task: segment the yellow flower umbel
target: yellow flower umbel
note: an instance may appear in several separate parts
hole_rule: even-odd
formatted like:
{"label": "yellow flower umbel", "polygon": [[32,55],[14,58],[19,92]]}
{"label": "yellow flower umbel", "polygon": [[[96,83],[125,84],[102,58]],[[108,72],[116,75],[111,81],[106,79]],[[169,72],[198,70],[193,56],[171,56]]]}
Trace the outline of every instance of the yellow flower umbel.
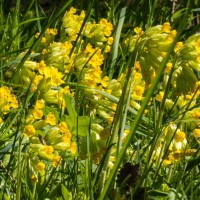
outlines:
{"label": "yellow flower umbel", "polygon": [[152,27],[147,28],[146,31],[142,31],[139,27],[134,28],[135,35],[129,37],[125,39],[124,44],[124,48],[128,49],[129,53],[133,51],[135,47],[136,44],[139,52],[138,56],[138,60],[141,67],[141,72],[144,80],[146,84],[146,88],[148,88],[153,80],[158,69],[161,63],[174,39],[176,35],[176,31],[175,30],[171,30],[170,24],[167,22],[162,25],[159,25]]}
{"label": "yellow flower umbel", "polygon": [[85,17],[85,12],[83,11],[81,11],[80,15],[76,15],[75,12],[76,14],[76,9],[72,7],[71,7],[69,11],[66,12],[62,20],[62,28],[63,28],[65,33],[68,37],[68,40],[71,41],[75,41],[78,33],[80,29],[82,24]]}
{"label": "yellow flower umbel", "polygon": [[47,49],[47,52],[44,58],[47,65],[50,66],[57,68],[60,70],[65,71],[65,73],[69,73],[69,72],[71,69],[69,63],[70,63],[69,54],[71,50],[72,46],[71,42],[67,41],[63,42],[65,43],[57,42],[55,42],[51,43]]}
{"label": "yellow flower umbel", "polygon": [[76,74],[79,79],[81,84],[88,86],[91,88],[95,88],[97,85],[97,84],[101,83],[101,74],[102,72],[100,67],[103,63],[103,59],[104,60],[102,53],[101,55],[101,50],[97,47],[98,48],[93,48],[91,44],[88,44],[84,50],[83,52],[76,56],[74,56],[74,65],[75,69],[77,72]]}
{"label": "yellow flower umbel", "polygon": [[0,119],[1,123],[3,121],[2,119],[3,115],[9,113],[7,112],[11,112],[14,109],[18,108],[18,102],[16,98],[11,92],[11,91],[8,87],[4,86],[0,87]]}
{"label": "yellow flower umbel", "polygon": [[111,46],[113,42],[113,38],[111,36],[110,38],[113,28],[112,24],[105,19],[103,17],[98,24],[94,23],[87,22],[85,26],[84,32],[83,33],[88,39],[90,43],[94,45],[102,48],[102,46],[103,48],[105,43],[106,45],[106,47],[105,52],[109,52],[110,44]]}
{"label": "yellow flower umbel", "polygon": [[164,160],[164,164],[170,164],[176,161],[178,161],[180,160],[182,156],[186,155],[187,156],[191,154],[190,149],[187,148],[187,141],[185,132],[179,129],[176,128],[178,127],[174,124],[172,124],[170,123],[168,127],[164,130],[164,135],[163,142],[167,142],[171,140],[172,136],[174,138],[170,144],[166,158]]}
{"label": "yellow flower umbel", "polygon": [[176,83],[175,85],[178,95],[184,94],[185,95],[191,92],[194,92],[196,88],[196,84],[198,80],[197,75],[193,72],[199,73],[200,71],[200,50],[199,46],[200,42],[200,34],[195,34],[187,39],[184,43],[177,44],[178,48],[177,55],[176,69],[174,73],[173,74],[175,80],[176,78]]}
{"label": "yellow flower umbel", "polygon": [[[21,85],[25,88],[29,86],[30,86],[30,85],[34,79],[34,78],[36,74],[35,75],[35,70],[37,70],[37,63],[35,61],[27,60],[26,60],[23,66],[16,72],[14,73],[16,73],[13,80],[15,84],[20,85]],[[24,56],[22,52],[22,55],[18,56],[19,60],[20,59]]]}

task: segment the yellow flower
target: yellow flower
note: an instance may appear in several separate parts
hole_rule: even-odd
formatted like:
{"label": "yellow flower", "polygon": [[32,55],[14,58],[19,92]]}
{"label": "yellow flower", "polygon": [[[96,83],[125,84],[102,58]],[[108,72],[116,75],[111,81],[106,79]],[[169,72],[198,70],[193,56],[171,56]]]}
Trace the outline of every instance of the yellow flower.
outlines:
{"label": "yellow flower", "polygon": [[62,80],[63,74],[60,72],[59,72],[57,68],[53,67],[44,67],[44,75],[48,78],[50,78],[50,83],[51,81],[52,86],[58,86],[62,84],[63,83],[65,82]]}
{"label": "yellow flower", "polygon": [[18,102],[15,96],[13,94],[12,95],[10,89],[8,87],[2,86],[4,87],[0,87],[0,100],[1,98],[0,105],[0,112],[1,110],[5,112],[5,111],[9,111],[12,108],[18,108]]}
{"label": "yellow flower", "polygon": [[33,80],[31,86],[31,90],[30,88],[31,92],[33,92],[37,90],[37,87],[43,77],[42,75],[36,75]]}
{"label": "yellow flower", "polygon": [[45,104],[44,105],[44,100],[37,100],[36,103],[35,108],[39,109],[44,108]]}
{"label": "yellow flower", "polygon": [[35,127],[34,129],[33,125],[27,125],[24,127],[23,134],[29,137],[32,137],[35,133]]}
{"label": "yellow flower", "polygon": [[160,102],[162,102],[163,96],[164,96],[164,92],[162,91],[160,92],[158,92],[160,93],[156,95],[156,100]]}
{"label": "yellow flower", "polygon": [[176,132],[176,133],[174,137],[175,142],[184,142],[182,141],[186,138],[186,134],[184,132],[180,131]]}
{"label": "yellow flower", "polygon": [[58,30],[56,28],[52,29],[51,28],[47,28],[45,32],[45,34],[50,35],[54,35],[58,34]]}
{"label": "yellow flower", "polygon": [[51,146],[43,145],[38,146],[39,148],[37,150],[39,154],[39,156],[40,156],[46,159],[51,160],[52,160],[52,159],[54,155],[53,154],[54,148]]}
{"label": "yellow flower", "polygon": [[172,164],[172,160],[166,159],[164,159],[163,162],[164,165],[168,165]]}
{"label": "yellow flower", "polygon": [[76,142],[72,142],[69,149],[68,149],[73,155],[76,154],[77,149],[77,145]]}
{"label": "yellow flower", "polygon": [[42,162],[38,162],[35,166],[38,171],[40,172],[44,170],[45,166],[46,165]]}
{"label": "yellow flower", "polygon": [[113,122],[113,118],[114,117],[110,116],[106,119],[108,123],[110,126]]}
{"label": "yellow flower", "polygon": [[33,184],[38,182],[38,178],[33,174],[30,178],[32,183],[33,183]]}
{"label": "yellow flower", "polygon": [[67,124],[65,122],[61,122],[57,127],[59,128],[60,132],[65,133],[69,133],[69,130]]}
{"label": "yellow flower", "polygon": [[108,79],[109,79],[106,75],[102,80],[101,78],[101,83],[103,87],[107,87],[108,85]]}
{"label": "yellow flower", "polygon": [[177,42],[174,48],[174,52],[176,53],[180,50],[183,45],[183,42]]}
{"label": "yellow flower", "polygon": [[45,123],[52,125],[56,125],[56,119],[53,113],[49,112],[47,116],[46,115]]}
{"label": "yellow flower", "polygon": [[170,72],[172,67],[172,63],[170,62],[169,61],[166,65],[164,72],[165,73],[169,73]]}
{"label": "yellow flower", "polygon": [[198,53],[200,53],[200,38],[196,41],[195,46],[195,48]]}
{"label": "yellow flower", "polygon": [[200,129],[194,129],[193,132],[194,137],[199,138],[200,138]]}
{"label": "yellow flower", "polygon": [[107,44],[104,51],[105,53],[110,52],[111,47],[108,45]]}
{"label": "yellow flower", "polygon": [[69,11],[72,15],[73,14],[76,13],[76,9],[73,7],[71,7]]}
{"label": "yellow flower", "polygon": [[111,34],[111,30],[112,32],[113,27],[111,23],[107,21],[107,19],[102,18],[100,21],[100,25],[102,25],[105,29],[104,33],[106,34],[104,35],[109,37]]}
{"label": "yellow flower", "polygon": [[142,29],[139,27],[135,27],[134,29],[134,33],[135,32],[137,36],[141,36],[143,33]]}
{"label": "yellow flower", "polygon": [[107,44],[110,45],[112,45],[114,39],[112,38],[114,37],[109,37],[107,40]]}
{"label": "yellow flower", "polygon": [[71,134],[69,133],[65,133],[62,138],[62,141],[69,146],[70,146]]}
{"label": "yellow flower", "polygon": [[40,74],[43,74],[44,73],[44,69],[46,66],[45,62],[43,61],[45,60],[41,60],[40,63],[37,63],[37,68]]}
{"label": "yellow flower", "polygon": [[61,156],[54,156],[52,159],[52,165],[55,169],[59,164],[61,164],[62,159]]}
{"label": "yellow flower", "polygon": [[38,31],[35,35],[35,38],[38,38],[40,34]]}
{"label": "yellow flower", "polygon": [[195,109],[192,113],[192,116],[197,119],[200,117],[200,111],[196,110]]}
{"label": "yellow flower", "polygon": [[32,115],[33,115],[35,119],[41,119],[43,115],[43,111],[36,108],[35,107],[32,111]]}
{"label": "yellow flower", "polygon": [[166,22],[163,24],[162,31],[166,33],[170,33],[171,31],[170,32],[171,27],[169,22]]}
{"label": "yellow flower", "polygon": [[42,37],[41,43],[46,43],[46,38],[44,37]]}
{"label": "yellow flower", "polygon": [[142,96],[144,92],[144,87],[140,86],[141,85],[136,85],[134,89],[134,92],[137,94],[135,95]]}

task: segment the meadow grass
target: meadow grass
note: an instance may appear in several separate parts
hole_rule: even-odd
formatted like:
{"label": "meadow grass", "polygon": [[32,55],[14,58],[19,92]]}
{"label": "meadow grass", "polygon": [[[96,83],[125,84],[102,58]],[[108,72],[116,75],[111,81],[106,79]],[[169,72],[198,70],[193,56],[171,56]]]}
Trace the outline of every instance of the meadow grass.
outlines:
{"label": "meadow grass", "polygon": [[121,199],[164,199],[174,200],[179,199],[198,199],[200,194],[199,152],[200,136],[200,110],[199,106],[200,82],[200,49],[199,18],[200,6],[198,1],[163,1],[151,0],[133,1],[101,0],[81,1],[76,0],[64,1],[50,1],[45,5],[41,1],[33,0],[28,2],[20,0],[12,1],[1,0],[0,5],[0,59],[0,194],[0,199],[53,199],[57,200],[84,199],[116,200]]}

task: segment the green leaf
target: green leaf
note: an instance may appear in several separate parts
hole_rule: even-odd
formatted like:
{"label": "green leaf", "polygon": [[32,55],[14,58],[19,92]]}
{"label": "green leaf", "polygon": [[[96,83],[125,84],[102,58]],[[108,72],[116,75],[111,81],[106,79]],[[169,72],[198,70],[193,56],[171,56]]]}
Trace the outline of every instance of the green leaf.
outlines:
{"label": "green leaf", "polygon": [[191,169],[200,164],[200,157],[193,159],[188,162],[186,169],[186,171],[190,171]]}
{"label": "green leaf", "polygon": [[86,136],[88,131],[90,122],[90,118],[87,116],[78,116],[75,110],[74,105],[74,101],[73,97],[72,97],[68,94],[64,94],[64,98],[66,105],[67,110],[69,114],[69,116],[67,116],[66,115],[65,120],[72,134],[82,136]]}
{"label": "green leaf", "polygon": [[72,200],[72,195],[71,194],[63,184],[61,184],[61,188],[62,196],[64,200]]}
{"label": "green leaf", "polygon": [[157,196],[161,197],[168,196],[168,193],[167,192],[163,192],[158,190],[151,190],[147,193],[151,196]]}
{"label": "green leaf", "polygon": [[72,196],[71,194],[63,184],[60,184],[58,185],[52,190],[48,196],[49,199],[56,200],[72,200]]}
{"label": "green leaf", "polygon": [[65,119],[67,124],[69,128],[71,133],[75,135],[79,134],[77,135],[82,136],[86,136],[88,131],[90,122],[90,118],[87,116],[81,116],[77,118],[77,117],[72,119],[70,116],[66,116]]}

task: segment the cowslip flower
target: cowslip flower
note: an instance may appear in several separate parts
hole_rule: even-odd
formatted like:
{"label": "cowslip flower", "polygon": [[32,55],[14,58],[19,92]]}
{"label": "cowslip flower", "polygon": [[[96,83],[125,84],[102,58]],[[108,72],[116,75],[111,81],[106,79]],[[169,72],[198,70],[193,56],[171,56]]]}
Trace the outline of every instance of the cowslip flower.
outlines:
{"label": "cowslip flower", "polygon": [[62,159],[61,156],[53,156],[52,160],[51,158],[52,162],[52,166],[55,168],[60,164],[61,164]]}
{"label": "cowslip flower", "polygon": [[35,166],[38,171],[41,172],[45,169],[45,164],[42,162],[38,162]]}
{"label": "cowslip flower", "polygon": [[24,127],[23,134],[29,137],[31,137],[35,135],[35,127],[34,129],[33,125],[27,125]]}
{"label": "cowslip flower", "polygon": [[56,119],[54,114],[50,112],[49,112],[47,116],[46,115],[45,123],[48,124],[52,125],[56,125]]}
{"label": "cowslip flower", "polygon": [[193,132],[193,136],[196,138],[200,138],[200,129],[194,129]]}
{"label": "cowslip flower", "polygon": [[0,87],[0,100],[1,98],[0,106],[0,111],[3,111],[5,115],[6,111],[11,111],[9,110],[18,108],[18,102],[16,98],[11,92],[9,88],[5,86],[1,86],[3,87]]}

